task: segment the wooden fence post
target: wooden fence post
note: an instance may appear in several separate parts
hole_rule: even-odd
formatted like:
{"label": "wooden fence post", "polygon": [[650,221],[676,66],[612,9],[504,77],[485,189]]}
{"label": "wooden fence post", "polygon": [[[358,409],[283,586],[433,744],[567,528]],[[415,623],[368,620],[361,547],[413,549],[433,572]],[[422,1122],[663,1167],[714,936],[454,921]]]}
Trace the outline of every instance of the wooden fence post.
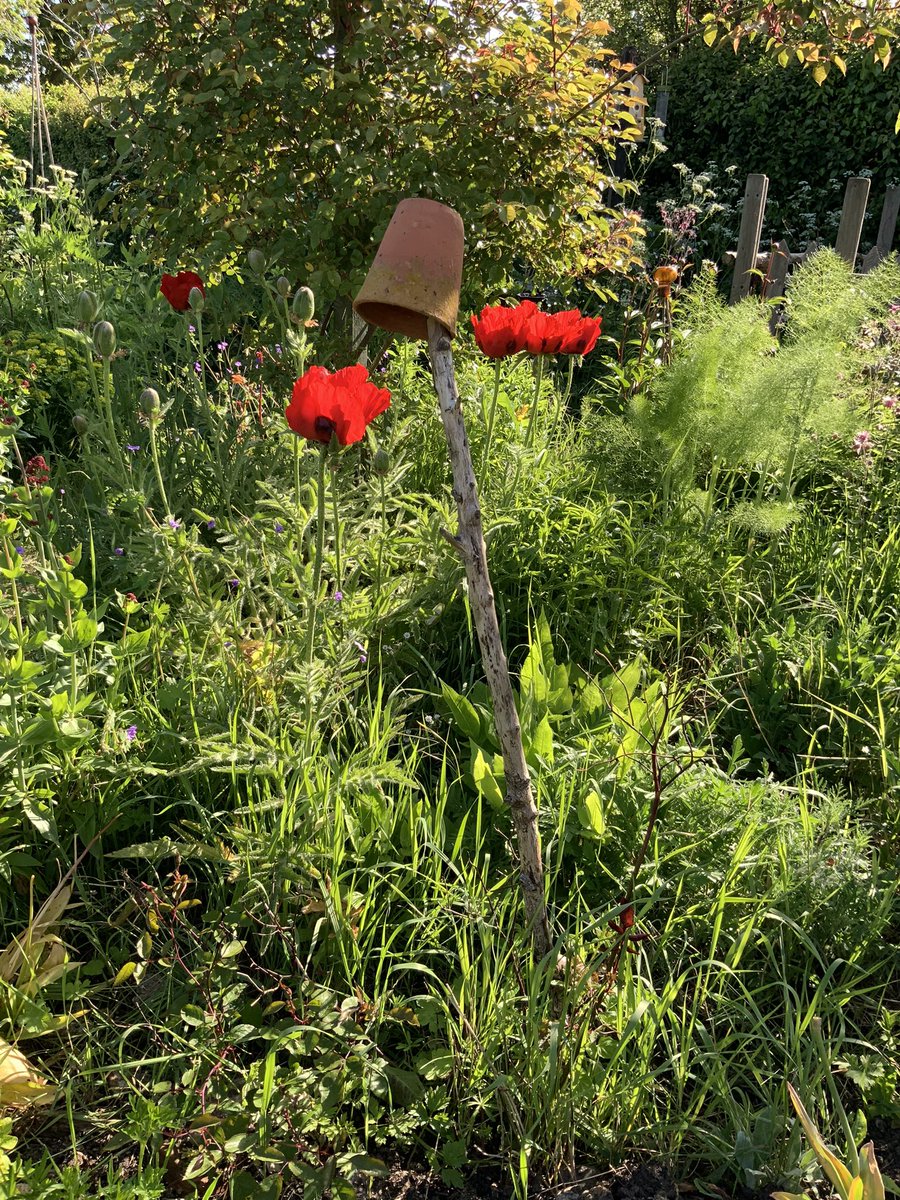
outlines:
{"label": "wooden fence post", "polygon": [[861,177],[851,177],[847,182],[842,212],[835,250],[854,270],[871,183],[869,178]]}
{"label": "wooden fence post", "polygon": [[879,264],[892,250],[900,208],[900,186],[889,186],[886,190],[880,221],[878,233],[875,244],[864,258],[862,264],[862,271],[867,272]]}
{"label": "wooden fence post", "polygon": [[766,298],[777,298],[784,295],[788,272],[792,264],[792,256],[786,240],[782,240],[773,245],[768,265],[765,290]]}
{"label": "wooden fence post", "polygon": [[749,272],[755,269],[766,203],[769,179],[766,175],[752,174],[747,179],[730,299],[733,304],[748,295],[751,287],[752,277]]}

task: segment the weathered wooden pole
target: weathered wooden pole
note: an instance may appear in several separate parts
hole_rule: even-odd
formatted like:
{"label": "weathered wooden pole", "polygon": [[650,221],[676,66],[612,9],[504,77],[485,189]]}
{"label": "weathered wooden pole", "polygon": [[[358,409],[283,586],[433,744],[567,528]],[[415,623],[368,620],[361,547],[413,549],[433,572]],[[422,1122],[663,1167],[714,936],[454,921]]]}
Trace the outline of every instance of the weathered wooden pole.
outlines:
{"label": "weathered wooden pole", "polygon": [[458,520],[458,533],[449,538],[463,560],[483,665],[493,704],[494,722],[504,765],[507,802],[516,834],[519,879],[529,931],[536,954],[543,959],[553,947],[544,894],[544,877],[536,810],[512,685],[491,587],[476,478],[455,377],[451,340],[456,326],[463,257],[463,225],[457,213],[433,201],[419,198],[400,202],[353,307],[363,319],[382,328],[427,341],[437,396],[448,448]]}
{"label": "weathered wooden pole", "polygon": [[428,343],[435,385],[452,468],[454,497],[458,515],[458,534],[454,540],[463,559],[469,588],[469,600],[480,646],[482,660],[493,703],[495,725],[504,765],[506,795],[517,837],[521,885],[527,919],[537,953],[542,957],[550,951],[551,939],[544,898],[543,870],[535,805],[515,701],[491,587],[475,473],[456,383],[450,336],[442,324],[428,318]]}
{"label": "weathered wooden pole", "polygon": [[769,181],[767,176],[759,174],[750,174],[747,180],[730,299],[731,303],[735,303],[748,295],[751,289],[752,279],[750,272],[755,269],[765,211]]}
{"label": "weathered wooden pole", "polygon": [[854,270],[871,183],[871,179],[864,177],[851,177],[847,182],[839,228],[835,248],[837,254],[848,262]]}

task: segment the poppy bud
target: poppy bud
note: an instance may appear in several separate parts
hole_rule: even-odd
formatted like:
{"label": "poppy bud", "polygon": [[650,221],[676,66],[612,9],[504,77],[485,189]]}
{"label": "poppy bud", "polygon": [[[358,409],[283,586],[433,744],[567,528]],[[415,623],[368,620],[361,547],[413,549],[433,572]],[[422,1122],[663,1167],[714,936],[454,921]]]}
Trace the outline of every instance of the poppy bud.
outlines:
{"label": "poppy bud", "polygon": [[373,469],[376,475],[383,477],[389,473],[391,465],[391,458],[389,454],[383,447],[379,447],[376,452],[373,458]]}
{"label": "poppy bud", "polygon": [[141,393],[139,397],[143,412],[149,416],[158,414],[160,409],[160,398],[158,393],[153,387],[147,387]]}
{"label": "poppy bud", "polygon": [[247,262],[250,269],[254,274],[259,275],[264,274],[267,264],[267,260],[265,254],[257,248],[252,248],[247,255]]}
{"label": "poppy bud", "polygon": [[101,357],[108,360],[112,358],[116,347],[116,334],[113,325],[107,321],[102,321],[94,326],[93,335],[94,346]]}
{"label": "poppy bud", "polygon": [[290,282],[285,276],[281,276],[276,280],[275,287],[277,292],[282,298],[287,299],[290,294]]}
{"label": "poppy bud", "polygon": [[79,436],[83,436],[88,431],[88,421],[86,417],[83,413],[78,412],[73,415],[72,424],[75,431]]}
{"label": "poppy bud", "polygon": [[292,313],[297,320],[304,323],[312,319],[315,311],[315,301],[313,292],[307,287],[301,287],[295,292],[292,303]]}
{"label": "poppy bud", "polygon": [[190,309],[194,312],[203,313],[205,305],[205,299],[203,291],[198,287],[194,286],[190,290],[188,297],[188,302]]}
{"label": "poppy bud", "polygon": [[75,314],[78,322],[85,325],[91,324],[98,315],[100,306],[98,298],[94,292],[86,289],[80,292],[75,302]]}

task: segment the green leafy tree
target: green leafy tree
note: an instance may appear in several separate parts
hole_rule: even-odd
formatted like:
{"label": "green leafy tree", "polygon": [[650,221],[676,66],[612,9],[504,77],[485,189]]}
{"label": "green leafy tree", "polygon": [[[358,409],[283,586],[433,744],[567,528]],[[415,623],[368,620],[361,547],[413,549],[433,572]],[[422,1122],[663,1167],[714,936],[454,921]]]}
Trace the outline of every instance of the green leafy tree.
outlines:
{"label": "green leafy tree", "polygon": [[148,231],[154,251],[172,264],[208,257],[226,263],[254,245],[297,279],[333,296],[354,291],[399,198],[421,194],[450,204],[462,214],[468,233],[467,282],[476,290],[500,286],[514,262],[559,285],[631,264],[636,218],[619,208],[605,166],[618,138],[632,136],[620,95],[623,86],[610,53],[597,46],[609,26],[582,21],[577,0],[548,4],[529,14],[496,0],[348,4],[345,0],[267,0],[246,6],[227,0],[201,3],[134,0],[116,8],[109,67],[129,84],[113,104],[121,156],[141,155],[140,178],[122,189],[113,210],[120,221]]}
{"label": "green leafy tree", "polygon": [[41,78],[44,85],[77,84],[97,93],[99,89],[100,68],[112,7],[103,0],[42,0],[36,3],[23,3],[19,0],[0,0],[0,83],[8,86],[29,83],[31,74],[31,37],[26,21],[28,17],[36,17]]}
{"label": "green leafy tree", "polygon": [[816,83],[822,84],[833,68],[846,75],[848,57],[864,58],[887,69],[900,28],[895,0],[868,0],[864,5],[851,0],[699,0],[649,0],[637,7],[624,0],[586,0],[589,13],[609,20],[616,30],[615,45],[622,50],[626,43],[635,43],[643,68],[672,61],[684,47],[702,39],[709,46],[730,45],[736,53],[746,43],[756,43],[783,67],[795,61],[809,69]]}

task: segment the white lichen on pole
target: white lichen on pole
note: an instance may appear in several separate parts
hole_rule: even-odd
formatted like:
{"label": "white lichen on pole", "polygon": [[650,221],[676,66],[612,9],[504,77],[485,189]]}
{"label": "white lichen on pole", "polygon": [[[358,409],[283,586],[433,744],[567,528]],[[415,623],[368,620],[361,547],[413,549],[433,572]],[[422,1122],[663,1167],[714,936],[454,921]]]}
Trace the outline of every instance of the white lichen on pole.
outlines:
{"label": "white lichen on pole", "polygon": [[457,507],[459,526],[455,542],[463,560],[469,587],[469,599],[478,637],[485,673],[493,701],[495,726],[504,765],[507,801],[516,833],[521,884],[528,924],[536,953],[542,958],[550,952],[552,942],[544,895],[544,883],[537,815],[514,696],[491,587],[475,473],[456,383],[450,336],[440,323],[428,318],[428,342],[434,380],[452,467],[453,492]]}

